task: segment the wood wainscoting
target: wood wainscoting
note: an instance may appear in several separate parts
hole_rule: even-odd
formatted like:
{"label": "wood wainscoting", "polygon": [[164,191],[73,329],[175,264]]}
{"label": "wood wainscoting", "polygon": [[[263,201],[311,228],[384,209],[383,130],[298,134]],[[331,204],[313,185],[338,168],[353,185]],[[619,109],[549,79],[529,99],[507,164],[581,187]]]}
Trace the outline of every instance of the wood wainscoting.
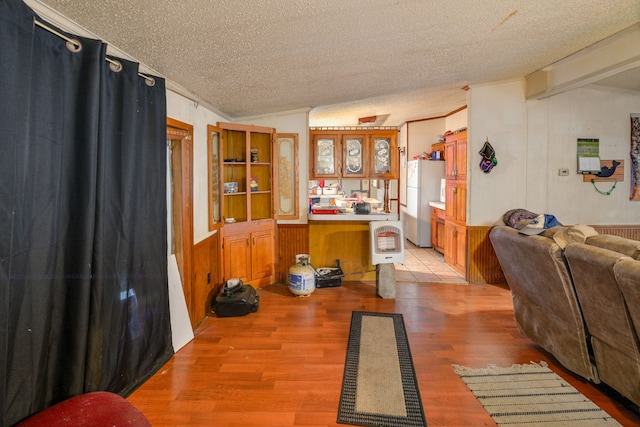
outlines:
{"label": "wood wainscoting", "polygon": [[276,280],[280,283],[288,283],[288,271],[291,266],[295,264],[295,256],[298,254],[309,254],[309,226],[306,224],[277,224],[277,255]]}
{"label": "wood wainscoting", "polygon": [[489,238],[489,232],[493,226],[467,226],[467,264],[466,279],[469,284],[505,284],[506,280],[503,273],[492,245]]}
{"label": "wood wainscoting", "polygon": [[608,234],[615,235],[626,238],[640,241],[640,225],[618,225],[620,226],[612,225],[594,225],[593,228],[601,234]]}
{"label": "wood wainscoting", "polygon": [[219,232],[214,234],[194,245],[193,252],[194,273],[193,278],[193,311],[191,321],[193,328],[200,324],[210,310],[211,300],[216,296],[222,285],[223,281],[222,255],[220,234]]}

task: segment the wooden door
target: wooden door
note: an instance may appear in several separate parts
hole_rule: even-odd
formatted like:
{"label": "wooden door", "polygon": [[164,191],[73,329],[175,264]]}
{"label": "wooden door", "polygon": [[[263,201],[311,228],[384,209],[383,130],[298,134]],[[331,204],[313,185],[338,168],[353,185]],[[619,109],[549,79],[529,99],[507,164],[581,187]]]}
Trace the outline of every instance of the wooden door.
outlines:
{"label": "wooden door", "polygon": [[184,295],[192,327],[196,325],[199,321],[194,314],[194,296],[197,292],[192,288],[193,268],[192,256],[193,246],[193,195],[192,190],[193,172],[193,126],[167,117],[167,128],[168,154],[169,162],[168,169],[171,179],[171,198],[170,207],[172,214],[171,229],[168,243],[171,247],[171,253],[175,254],[181,278]]}

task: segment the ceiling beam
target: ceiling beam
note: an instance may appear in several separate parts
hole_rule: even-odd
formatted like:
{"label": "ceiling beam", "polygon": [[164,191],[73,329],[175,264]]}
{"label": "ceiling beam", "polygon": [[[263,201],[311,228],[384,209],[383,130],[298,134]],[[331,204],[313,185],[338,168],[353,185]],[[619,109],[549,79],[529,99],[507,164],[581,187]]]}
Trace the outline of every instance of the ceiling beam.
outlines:
{"label": "ceiling beam", "polygon": [[640,66],[640,22],[614,35],[546,67],[532,73],[526,76],[526,99],[541,99],[597,82],[605,78]]}

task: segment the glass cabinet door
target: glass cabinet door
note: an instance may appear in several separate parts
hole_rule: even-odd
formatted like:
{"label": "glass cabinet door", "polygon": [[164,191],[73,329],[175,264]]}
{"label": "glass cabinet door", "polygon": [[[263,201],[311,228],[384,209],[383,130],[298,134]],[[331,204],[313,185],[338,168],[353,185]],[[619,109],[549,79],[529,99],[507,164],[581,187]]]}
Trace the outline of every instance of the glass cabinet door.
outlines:
{"label": "glass cabinet door", "polygon": [[209,230],[214,230],[222,226],[222,216],[221,212],[222,194],[223,192],[222,187],[221,170],[222,166],[220,158],[221,148],[220,139],[221,141],[221,129],[214,126],[208,125],[207,129],[208,133],[208,179],[209,217]]}
{"label": "glass cabinet door", "polygon": [[373,170],[370,170],[368,175],[373,178],[392,179],[397,179],[397,161],[398,156],[397,149],[397,141],[394,135],[372,135],[371,150],[371,161]]}
{"label": "glass cabinet door", "polygon": [[276,197],[276,211],[278,219],[298,219],[298,154],[297,150],[298,144],[298,134],[275,134],[275,154],[278,158],[274,161],[276,168],[276,173],[274,174],[276,181],[275,191]]}
{"label": "glass cabinet door", "polygon": [[343,137],[343,167],[342,176],[345,178],[362,178],[366,176],[365,151],[366,137],[362,135],[349,135]]}
{"label": "glass cabinet door", "polygon": [[312,142],[313,168],[312,173],[314,177],[318,179],[329,178],[336,178],[340,176],[339,159],[339,137],[336,135],[315,135]]}

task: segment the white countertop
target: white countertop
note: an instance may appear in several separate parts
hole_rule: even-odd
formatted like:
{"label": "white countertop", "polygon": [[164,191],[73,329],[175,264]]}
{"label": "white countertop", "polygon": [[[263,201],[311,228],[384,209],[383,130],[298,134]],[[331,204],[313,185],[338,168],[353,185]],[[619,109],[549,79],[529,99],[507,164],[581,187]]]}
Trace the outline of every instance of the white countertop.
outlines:
{"label": "white countertop", "polygon": [[308,220],[321,221],[367,221],[365,222],[376,221],[390,220],[397,221],[398,219],[398,214],[384,213],[357,214],[349,213],[327,214],[316,214],[308,213]]}
{"label": "white countertop", "polygon": [[429,204],[429,206],[434,207],[441,210],[445,210],[445,204],[444,202],[436,201],[430,201]]}

